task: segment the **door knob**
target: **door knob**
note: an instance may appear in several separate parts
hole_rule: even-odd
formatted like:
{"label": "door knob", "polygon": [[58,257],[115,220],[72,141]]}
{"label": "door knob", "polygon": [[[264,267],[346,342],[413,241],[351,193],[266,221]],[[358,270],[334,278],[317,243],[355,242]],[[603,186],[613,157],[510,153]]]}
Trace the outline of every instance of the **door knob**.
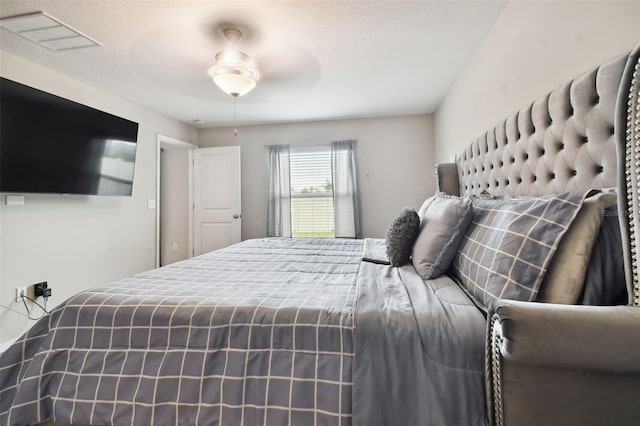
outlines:
{"label": "door knob", "polygon": [[239,215],[238,214],[234,214],[233,217],[234,219],[238,219],[239,217]]}

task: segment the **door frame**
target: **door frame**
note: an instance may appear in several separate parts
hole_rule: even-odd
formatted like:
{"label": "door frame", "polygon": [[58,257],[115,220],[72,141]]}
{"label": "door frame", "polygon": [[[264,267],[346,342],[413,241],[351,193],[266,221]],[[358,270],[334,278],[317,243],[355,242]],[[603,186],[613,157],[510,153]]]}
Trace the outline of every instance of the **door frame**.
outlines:
{"label": "door frame", "polygon": [[157,269],[160,265],[160,219],[161,215],[160,190],[161,164],[161,153],[162,145],[166,144],[171,145],[177,148],[188,150],[188,231],[188,257],[192,257],[193,253],[193,150],[199,147],[194,144],[164,135],[158,133],[156,140],[156,196],[155,241],[155,266]]}

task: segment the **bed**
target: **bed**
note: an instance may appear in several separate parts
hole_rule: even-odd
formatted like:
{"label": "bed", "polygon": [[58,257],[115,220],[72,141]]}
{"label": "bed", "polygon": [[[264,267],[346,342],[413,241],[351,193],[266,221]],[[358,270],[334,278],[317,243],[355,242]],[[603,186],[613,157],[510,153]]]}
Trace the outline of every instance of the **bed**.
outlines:
{"label": "bed", "polygon": [[[360,261],[363,254],[379,258],[385,247],[377,240],[309,239],[255,239],[81,293],[59,306],[2,355],[2,423],[32,424],[48,419],[71,424],[326,424],[345,425],[359,422],[352,415],[352,404],[368,417],[379,410],[387,424],[391,417],[373,403],[380,397],[401,407],[417,403],[407,395],[387,395],[387,385],[397,388],[409,381],[428,390],[432,383],[412,378],[425,353],[416,336],[416,314],[423,316],[425,324],[447,317],[446,310],[464,311],[476,320],[466,326],[459,312],[451,315],[476,338],[464,344],[477,346],[446,362],[468,364],[471,373],[461,372],[457,392],[474,386],[482,396],[482,358],[476,355],[483,345],[485,319],[470,301],[460,298],[459,305],[419,304],[430,309],[415,313],[411,301],[434,299],[438,281],[426,288],[409,267],[391,268]],[[468,410],[443,406],[436,418],[456,417],[464,424],[479,424],[484,416],[481,396]],[[395,316],[391,323],[379,320],[388,314]],[[435,355],[443,362],[449,355],[437,351]],[[407,422],[416,419],[409,409]],[[476,354],[467,361],[465,353]]]}
{"label": "bed", "polygon": [[[504,423],[501,348],[495,318],[503,300],[484,304],[460,282],[460,274],[451,271],[425,280],[411,262],[397,267],[362,260],[387,258],[385,239],[297,239],[267,238],[252,240],[79,293],[54,309],[0,356],[0,425],[33,424],[49,420],[66,424],[369,425],[401,424],[478,426]],[[628,57],[619,58],[541,98],[477,140],[452,164],[437,167],[439,190],[457,196],[539,196],[566,191],[583,191],[575,205],[581,204],[592,188],[616,187],[621,165],[632,161],[625,154],[633,145],[616,154],[616,136],[629,120],[614,124],[618,87],[626,87],[623,73]],[[626,274],[633,298],[635,266],[628,260]],[[638,215],[622,196],[620,211]],[[625,244],[634,234],[627,224],[622,233]],[[461,271],[460,250],[452,261]],[[625,260],[635,252],[625,245]],[[637,68],[637,52],[628,61]],[[628,194],[624,179],[617,188]],[[428,212],[433,201],[419,213]]]}

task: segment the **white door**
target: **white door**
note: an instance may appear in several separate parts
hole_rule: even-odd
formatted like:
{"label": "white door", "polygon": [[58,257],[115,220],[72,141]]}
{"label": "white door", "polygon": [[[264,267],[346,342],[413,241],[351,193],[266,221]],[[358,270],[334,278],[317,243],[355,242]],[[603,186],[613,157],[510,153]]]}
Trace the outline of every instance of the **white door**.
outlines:
{"label": "white door", "polygon": [[194,150],[194,255],[198,255],[239,242],[241,238],[241,183],[240,160],[240,147],[203,148]]}

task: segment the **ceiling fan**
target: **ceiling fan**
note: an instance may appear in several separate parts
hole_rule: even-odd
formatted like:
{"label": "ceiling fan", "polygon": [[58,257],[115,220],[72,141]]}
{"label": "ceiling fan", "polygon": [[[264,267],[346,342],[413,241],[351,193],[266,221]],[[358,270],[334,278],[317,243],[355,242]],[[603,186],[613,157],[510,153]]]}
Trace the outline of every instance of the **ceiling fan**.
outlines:
{"label": "ceiling fan", "polygon": [[212,78],[215,84],[222,90],[235,98],[246,94],[256,87],[256,83],[260,78],[260,73],[257,69],[252,59],[245,53],[239,50],[238,46],[243,34],[239,29],[232,27],[228,27],[223,30],[226,39],[228,43],[226,48],[215,55],[215,63],[208,69],[208,73]]}

